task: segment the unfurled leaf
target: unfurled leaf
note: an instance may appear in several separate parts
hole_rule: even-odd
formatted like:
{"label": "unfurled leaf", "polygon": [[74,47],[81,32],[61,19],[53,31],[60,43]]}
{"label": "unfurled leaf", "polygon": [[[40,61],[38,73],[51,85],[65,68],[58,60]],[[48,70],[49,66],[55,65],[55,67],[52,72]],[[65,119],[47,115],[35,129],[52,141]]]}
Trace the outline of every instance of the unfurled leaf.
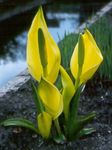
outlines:
{"label": "unfurled leaf", "polygon": [[53,118],[54,119],[55,119],[62,113],[63,109],[63,103],[62,96],[59,91],[53,84],[46,80],[47,79],[42,78],[39,84],[38,89],[38,93],[45,107],[45,109]]}
{"label": "unfurled leaf", "polygon": [[47,112],[44,112],[40,113],[37,117],[37,121],[39,132],[40,133],[42,137],[47,138],[49,137],[52,123],[52,119],[51,114],[50,116]]}

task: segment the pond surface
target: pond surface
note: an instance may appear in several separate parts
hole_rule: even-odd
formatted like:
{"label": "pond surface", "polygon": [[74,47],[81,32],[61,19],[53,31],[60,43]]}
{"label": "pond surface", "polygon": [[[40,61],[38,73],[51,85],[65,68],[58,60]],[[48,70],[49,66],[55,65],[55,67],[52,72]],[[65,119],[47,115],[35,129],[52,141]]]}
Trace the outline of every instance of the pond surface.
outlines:
{"label": "pond surface", "polygon": [[[0,23],[0,86],[2,86],[8,82],[11,79],[22,71],[27,67],[26,62],[26,47],[27,33],[33,17],[37,10],[35,9],[26,13],[22,14],[22,16],[17,16],[14,18],[8,20],[4,23]],[[57,2],[58,3],[53,3],[44,6],[44,11],[49,30],[51,33],[57,44],[59,40],[63,38],[65,33],[67,34],[75,31],[80,24],[86,19],[90,16],[100,7],[101,7],[101,4],[97,3],[84,4],[80,3],[70,2],[66,3],[62,2],[61,3]]]}

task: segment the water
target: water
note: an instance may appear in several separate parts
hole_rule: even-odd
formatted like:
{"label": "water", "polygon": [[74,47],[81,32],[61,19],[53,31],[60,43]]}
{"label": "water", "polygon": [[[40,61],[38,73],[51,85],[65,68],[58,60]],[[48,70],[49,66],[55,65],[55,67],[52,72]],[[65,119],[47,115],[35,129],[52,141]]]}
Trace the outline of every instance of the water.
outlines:
{"label": "water", "polygon": [[27,32],[24,32],[22,33],[16,37],[12,40],[7,43],[8,44],[4,46],[4,50],[6,50],[6,53],[4,55],[0,56],[0,86],[1,86],[6,83],[7,83],[7,81],[11,79],[22,71],[27,67],[25,59],[25,55],[27,54],[25,54],[26,40]]}
{"label": "water", "polygon": [[[4,86],[7,82],[13,78],[27,67],[26,60],[26,50],[27,34],[29,26],[34,15],[36,11],[32,11],[19,18],[16,17],[17,21],[17,23],[9,20],[9,22],[5,23],[5,28],[2,33],[2,27],[3,29],[4,25],[0,26],[1,30],[0,35],[0,86]],[[58,43],[58,41],[64,37],[65,32],[67,34],[75,31],[81,22],[85,20],[88,16],[88,14],[92,14],[92,11],[95,5],[91,5],[92,10],[89,6],[86,7],[81,4],[67,3],[57,3],[50,5],[46,5],[44,9],[45,9],[45,18],[46,18],[49,30],[51,33],[56,42]],[[87,8],[86,9],[86,10],[83,9]]]}

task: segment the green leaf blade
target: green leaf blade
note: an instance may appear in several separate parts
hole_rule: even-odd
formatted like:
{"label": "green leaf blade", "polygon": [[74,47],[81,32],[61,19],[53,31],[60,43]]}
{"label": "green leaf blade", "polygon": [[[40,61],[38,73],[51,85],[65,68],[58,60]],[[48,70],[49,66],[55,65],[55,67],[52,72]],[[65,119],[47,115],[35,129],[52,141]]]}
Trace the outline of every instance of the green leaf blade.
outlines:
{"label": "green leaf blade", "polygon": [[37,133],[38,133],[38,130],[37,129],[32,122],[26,119],[20,118],[11,118],[13,119],[8,119],[4,121],[2,121],[0,122],[0,126],[18,126],[27,128]]}
{"label": "green leaf blade", "polygon": [[87,136],[95,132],[96,130],[93,128],[85,128],[81,130],[79,134],[79,137]]}
{"label": "green leaf blade", "polygon": [[43,112],[45,110],[41,100],[38,94],[38,90],[35,86],[33,82],[32,83],[32,88],[34,97],[34,101],[37,108],[38,112],[39,113]]}

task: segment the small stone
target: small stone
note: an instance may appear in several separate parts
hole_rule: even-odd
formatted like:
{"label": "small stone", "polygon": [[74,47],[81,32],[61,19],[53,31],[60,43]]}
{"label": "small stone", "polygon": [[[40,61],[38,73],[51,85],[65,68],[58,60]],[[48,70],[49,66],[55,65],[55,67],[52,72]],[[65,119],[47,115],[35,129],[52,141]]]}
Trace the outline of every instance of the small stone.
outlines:
{"label": "small stone", "polygon": [[22,129],[20,128],[14,128],[13,131],[13,133],[17,134],[22,132]]}
{"label": "small stone", "polygon": [[32,137],[33,138],[37,138],[37,134],[33,134]]}
{"label": "small stone", "polygon": [[108,133],[111,134],[111,131],[109,129]]}

